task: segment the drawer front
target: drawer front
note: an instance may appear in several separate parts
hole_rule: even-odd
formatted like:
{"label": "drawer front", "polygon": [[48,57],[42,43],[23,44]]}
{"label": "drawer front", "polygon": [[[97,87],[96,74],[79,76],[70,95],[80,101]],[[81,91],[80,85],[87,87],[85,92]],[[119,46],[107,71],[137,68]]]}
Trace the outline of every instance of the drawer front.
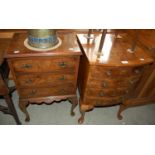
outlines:
{"label": "drawer front", "polygon": [[39,59],[27,59],[13,60],[12,62],[15,72],[27,72],[31,73],[38,72],[70,72],[74,73],[75,72],[75,68],[78,61],[78,58],[72,57],[67,58],[67,57],[65,58],[53,58],[49,59],[45,58]]}
{"label": "drawer front", "polygon": [[50,86],[62,86],[68,83],[71,83],[73,87],[74,86],[75,80],[75,76],[71,74],[49,74],[46,73],[42,74],[22,74],[17,76],[17,80],[20,87],[33,87]]}
{"label": "drawer front", "polygon": [[117,87],[117,88],[120,87],[125,87],[130,88],[136,84],[140,79],[141,76],[130,76],[132,77],[116,78],[110,79],[108,78],[96,80],[97,79],[90,79],[88,83],[88,88],[104,89],[114,88]]}
{"label": "drawer front", "polygon": [[116,97],[106,98],[105,97],[102,99],[96,98],[92,98],[89,97],[85,98],[85,99],[84,103],[89,105],[98,106],[105,106],[116,105],[121,102],[121,98],[120,97]]}
{"label": "drawer front", "polygon": [[51,88],[53,87],[49,88],[40,88],[22,89],[19,90],[19,93],[22,98],[30,98],[41,97],[56,96],[67,95],[71,95],[76,93],[76,90],[72,87],[66,87],[62,86],[64,87],[60,86],[62,87],[58,87],[54,88],[56,87]]}
{"label": "drawer front", "polygon": [[143,67],[126,68],[125,67],[123,68],[114,68],[108,67],[96,66],[92,66],[90,70],[90,78],[92,79],[96,79],[98,80],[104,78],[110,78],[112,79],[120,77],[124,77],[135,76],[141,75],[143,71]]}
{"label": "drawer front", "polygon": [[117,88],[115,89],[99,89],[101,90],[95,89],[89,89],[86,91],[86,95],[90,97],[96,97],[100,98],[111,97],[120,97],[125,95],[128,94],[128,89],[123,88],[125,89]]}

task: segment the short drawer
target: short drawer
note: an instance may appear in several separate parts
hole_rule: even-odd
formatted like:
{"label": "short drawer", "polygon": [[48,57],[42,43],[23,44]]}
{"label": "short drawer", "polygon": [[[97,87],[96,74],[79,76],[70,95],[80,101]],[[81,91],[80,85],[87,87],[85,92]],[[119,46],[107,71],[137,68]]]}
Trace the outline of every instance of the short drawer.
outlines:
{"label": "short drawer", "polygon": [[119,67],[112,67],[114,68],[108,67],[96,66],[92,66],[90,70],[90,78],[93,79],[109,78],[113,78],[112,79],[120,77],[127,77],[137,75],[141,75],[143,71],[143,66],[139,67],[134,67],[130,68],[126,67],[121,68]]}
{"label": "short drawer", "polygon": [[73,87],[67,87],[61,86],[63,87],[59,87],[43,88],[45,87],[41,88],[33,88],[21,89],[18,91],[21,97],[24,98],[29,98],[42,97],[55,96],[70,95],[75,94],[76,92],[75,88]]}
{"label": "short drawer", "polygon": [[36,87],[40,86],[38,87],[44,86],[42,87],[51,86],[62,86],[68,83],[72,83],[73,87],[74,86],[75,80],[75,75],[69,74],[57,74],[45,73],[43,74],[21,74],[16,76],[17,78],[18,83],[20,87]]}
{"label": "short drawer", "polygon": [[16,72],[27,72],[31,73],[40,72],[70,72],[74,73],[75,72],[75,68],[77,64],[78,60],[78,58],[72,57],[66,57],[60,58],[56,57],[56,58],[42,58],[33,59],[35,58],[27,59],[23,59],[17,60],[19,59],[13,60],[12,59],[12,64],[15,71]]}
{"label": "short drawer", "polygon": [[97,98],[93,98],[87,97],[86,99],[85,97],[84,103],[88,105],[99,106],[107,106],[116,105],[120,103],[121,102],[121,98],[119,97],[115,97],[107,98],[105,97],[101,99]]}
{"label": "short drawer", "polygon": [[127,88],[126,89],[124,88],[125,89],[119,88],[114,88],[116,89],[112,88],[114,89],[98,89],[100,90],[91,88],[86,90],[86,95],[92,97],[104,98],[105,97],[120,97],[125,95],[129,93],[127,92],[129,92]]}

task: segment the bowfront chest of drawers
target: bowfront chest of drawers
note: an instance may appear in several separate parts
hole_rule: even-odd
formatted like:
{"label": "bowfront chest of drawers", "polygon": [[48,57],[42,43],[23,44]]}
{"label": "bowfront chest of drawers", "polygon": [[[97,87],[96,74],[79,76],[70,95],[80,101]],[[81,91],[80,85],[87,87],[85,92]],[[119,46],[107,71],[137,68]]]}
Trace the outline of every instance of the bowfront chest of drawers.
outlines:
{"label": "bowfront chest of drawers", "polygon": [[[110,34],[106,34],[102,50],[100,52],[98,51],[99,47],[99,43],[101,38],[101,34],[93,34],[91,39],[88,41],[86,36],[82,34],[78,34],[78,40],[79,46],[83,54],[80,64],[79,77],[78,84],[80,95],[80,106],[81,116],[79,119],[79,123],[83,123],[84,119],[85,112],[91,110],[97,106],[110,106],[119,104],[123,105],[124,101],[131,97],[134,93],[134,90],[137,86],[143,75],[145,69],[152,61],[151,57],[146,54],[141,48],[137,46],[133,52],[130,50],[131,46],[132,40],[128,40],[125,34],[120,35]],[[118,113],[118,118],[122,119],[121,118],[121,109]]]}
{"label": "bowfront chest of drawers", "polygon": [[13,38],[9,48],[6,54],[6,57],[9,63],[17,89],[19,96],[19,106],[21,110],[25,113],[26,117],[25,121],[29,121],[30,119],[29,115],[26,109],[27,105],[31,103],[35,103],[40,104],[45,102],[45,103],[49,104],[55,101],[68,100],[72,103],[71,111],[71,115],[74,115],[74,109],[78,103],[76,92],[77,84],[77,79],[79,63],[79,60],[81,53],[76,40],[76,36],[73,34],[59,34],[59,38],[63,41],[62,42],[61,46],[53,50],[41,52],[29,50],[24,45],[24,41],[28,35],[25,33],[21,34],[15,34]]}

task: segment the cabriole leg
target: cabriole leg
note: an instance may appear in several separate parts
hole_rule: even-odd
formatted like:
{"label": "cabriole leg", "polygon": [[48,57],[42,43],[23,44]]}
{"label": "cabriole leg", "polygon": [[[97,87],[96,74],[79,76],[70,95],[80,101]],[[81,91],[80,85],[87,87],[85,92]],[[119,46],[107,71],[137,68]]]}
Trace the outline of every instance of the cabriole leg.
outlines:
{"label": "cabriole leg", "polygon": [[71,113],[70,111],[71,116],[74,116],[75,114],[74,110],[76,107],[78,103],[78,99],[76,95],[75,97],[71,98],[69,98],[69,100],[72,104],[71,109]]}
{"label": "cabriole leg", "polygon": [[30,118],[27,110],[26,107],[29,103],[27,102],[29,101],[21,101],[20,99],[19,106],[21,110],[26,116],[25,120],[26,122],[30,121]]}
{"label": "cabriole leg", "polygon": [[85,111],[81,111],[81,116],[78,121],[79,124],[83,124],[84,121]]}
{"label": "cabriole leg", "polygon": [[122,104],[121,103],[117,116],[119,120],[122,120],[123,118],[122,114],[121,116],[122,110],[123,112],[126,108],[126,106]]}

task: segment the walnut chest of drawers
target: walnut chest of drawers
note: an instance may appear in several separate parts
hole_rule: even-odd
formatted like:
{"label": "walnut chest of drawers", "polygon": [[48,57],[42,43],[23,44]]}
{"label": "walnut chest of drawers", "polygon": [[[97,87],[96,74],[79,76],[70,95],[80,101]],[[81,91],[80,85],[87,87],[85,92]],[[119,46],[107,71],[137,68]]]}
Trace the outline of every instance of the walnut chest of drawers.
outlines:
{"label": "walnut chest of drawers", "polygon": [[[78,34],[78,42],[81,50],[83,54],[80,65],[78,85],[80,94],[80,106],[81,116],[78,123],[83,123],[84,119],[85,112],[91,110],[97,106],[110,106],[120,104],[122,104],[124,101],[132,96],[135,88],[139,82],[143,74],[144,69],[153,61],[138,45],[133,53],[130,49],[131,47],[131,42],[125,35],[106,34],[102,50],[100,52],[98,51],[99,47],[99,43],[101,38],[101,34],[93,34],[91,39],[88,41],[86,36],[82,34]],[[118,117],[121,118],[120,112],[119,110]]]}
{"label": "walnut chest of drawers", "polygon": [[29,115],[26,109],[26,106],[31,103],[35,103],[40,104],[45,102],[50,104],[55,101],[68,100],[72,103],[71,115],[74,115],[74,109],[78,103],[76,92],[77,84],[77,79],[79,63],[79,60],[81,53],[77,43],[76,37],[73,33],[65,34],[58,34],[58,36],[62,41],[61,46],[53,50],[48,51],[44,52],[34,51],[27,49],[24,45],[24,41],[27,36],[26,32],[21,34],[15,34],[5,56],[9,63],[17,89],[19,96],[19,106],[21,110],[25,113],[26,117],[25,121],[29,121],[30,119]]}

